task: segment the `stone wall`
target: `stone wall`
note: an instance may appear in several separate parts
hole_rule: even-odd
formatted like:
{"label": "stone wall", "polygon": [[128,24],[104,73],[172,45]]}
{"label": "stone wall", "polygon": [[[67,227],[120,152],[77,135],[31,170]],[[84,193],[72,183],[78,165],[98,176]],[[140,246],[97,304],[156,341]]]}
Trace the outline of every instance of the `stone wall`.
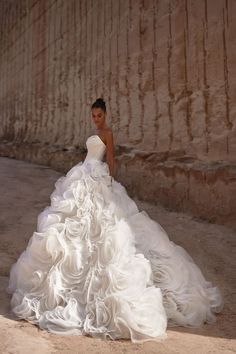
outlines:
{"label": "stone wall", "polygon": [[236,190],[236,79],[235,0],[23,0],[0,1],[0,120],[0,155],[47,164],[64,172],[85,155],[85,142],[92,130],[90,111],[91,103],[100,95],[106,100],[108,109],[108,123],[113,127],[118,165],[117,177],[128,189],[131,194],[153,202],[159,202],[172,209],[185,211],[212,221],[236,225],[236,202],[234,197]]}

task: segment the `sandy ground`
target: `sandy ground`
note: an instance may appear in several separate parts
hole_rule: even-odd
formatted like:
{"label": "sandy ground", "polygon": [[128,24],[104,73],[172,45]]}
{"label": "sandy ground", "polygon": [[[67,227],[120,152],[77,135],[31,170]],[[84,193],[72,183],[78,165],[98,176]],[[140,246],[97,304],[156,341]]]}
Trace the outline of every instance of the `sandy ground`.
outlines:
{"label": "sandy ground", "polygon": [[131,353],[142,354],[166,353],[170,354],[179,353],[236,353],[236,282],[235,231],[220,225],[206,223],[187,215],[168,211],[159,206],[155,206],[135,200],[140,208],[147,211],[151,217],[160,223],[166,230],[172,240],[182,246],[189,252],[204,274],[207,279],[213,282],[221,288],[225,301],[225,306],[222,313],[217,316],[217,322],[213,324],[194,329],[179,327],[171,328],[167,330],[168,337],[165,341],[157,342],[150,341],[143,344],[133,344],[129,340],[105,341],[87,336],[62,336],[49,333],[23,320],[16,321],[11,314],[9,305],[10,297],[5,291],[7,285],[10,266],[27,246],[28,241],[36,227],[37,215],[49,204],[50,195],[54,188],[54,183],[62,174],[43,166],[6,158],[0,158],[0,193],[1,197],[0,210],[0,229],[1,233],[0,246],[0,354],[57,353],[68,354],[72,353],[111,354]]}

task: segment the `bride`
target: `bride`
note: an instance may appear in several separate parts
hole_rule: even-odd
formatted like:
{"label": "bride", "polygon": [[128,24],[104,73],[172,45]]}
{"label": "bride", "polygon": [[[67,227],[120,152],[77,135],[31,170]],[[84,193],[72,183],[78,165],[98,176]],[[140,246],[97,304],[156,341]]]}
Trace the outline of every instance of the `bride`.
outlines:
{"label": "bride", "polygon": [[[129,338],[136,343],[152,340],[158,341],[167,338],[166,330],[167,326],[198,326],[216,321],[216,314],[223,309],[223,300],[220,289],[204,278],[202,273],[189,254],[180,246],[171,241],[163,228],[144,211],[140,211],[133,199],[129,197],[124,186],[114,179],[113,133],[106,123],[106,105],[102,98],[98,98],[91,107],[93,121],[97,128],[96,133],[87,139],[86,144],[88,151],[85,160],[75,165],[63,176],[56,181],[55,188],[50,197],[52,203],[38,215],[37,228],[30,239],[26,249],[12,266],[7,290],[11,295],[11,307],[16,319],[24,319],[40,327],[53,333],[96,336],[105,339]],[[106,163],[102,160],[106,152]]]}

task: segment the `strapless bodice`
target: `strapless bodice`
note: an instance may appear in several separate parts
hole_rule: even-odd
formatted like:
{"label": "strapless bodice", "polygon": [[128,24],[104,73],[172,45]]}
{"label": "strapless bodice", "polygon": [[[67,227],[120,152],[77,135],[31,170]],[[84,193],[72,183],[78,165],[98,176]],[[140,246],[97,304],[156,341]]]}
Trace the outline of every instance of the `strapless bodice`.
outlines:
{"label": "strapless bodice", "polygon": [[85,159],[84,162],[88,162],[88,161],[93,159],[102,161],[106,149],[106,145],[104,143],[98,135],[92,135],[87,139],[86,143],[87,149],[88,151]]}

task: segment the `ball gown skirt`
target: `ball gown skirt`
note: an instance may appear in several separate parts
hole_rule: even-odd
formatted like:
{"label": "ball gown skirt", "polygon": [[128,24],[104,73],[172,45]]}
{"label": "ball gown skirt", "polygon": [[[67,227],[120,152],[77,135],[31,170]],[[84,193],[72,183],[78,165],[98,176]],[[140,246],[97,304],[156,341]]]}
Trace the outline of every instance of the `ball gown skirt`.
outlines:
{"label": "ball gown skirt", "polygon": [[11,308],[16,319],[24,319],[50,332],[68,335],[89,335],[106,339],[130,338],[135,344],[150,340],[159,341],[167,337],[166,328],[172,326],[185,326],[196,327],[216,321],[216,315],[223,307],[223,299],[219,288],[205,279],[202,273],[189,254],[180,246],[171,241],[163,228],[144,211],[140,211],[133,199],[129,197],[124,186],[113,178],[112,185],[107,162],[102,161],[106,148],[99,135],[91,135],[86,142],[88,152],[85,159],[71,168],[66,175],[59,178],[50,197],[51,203],[38,215],[37,229],[31,237],[26,248],[11,268],[7,292],[11,294]]}

